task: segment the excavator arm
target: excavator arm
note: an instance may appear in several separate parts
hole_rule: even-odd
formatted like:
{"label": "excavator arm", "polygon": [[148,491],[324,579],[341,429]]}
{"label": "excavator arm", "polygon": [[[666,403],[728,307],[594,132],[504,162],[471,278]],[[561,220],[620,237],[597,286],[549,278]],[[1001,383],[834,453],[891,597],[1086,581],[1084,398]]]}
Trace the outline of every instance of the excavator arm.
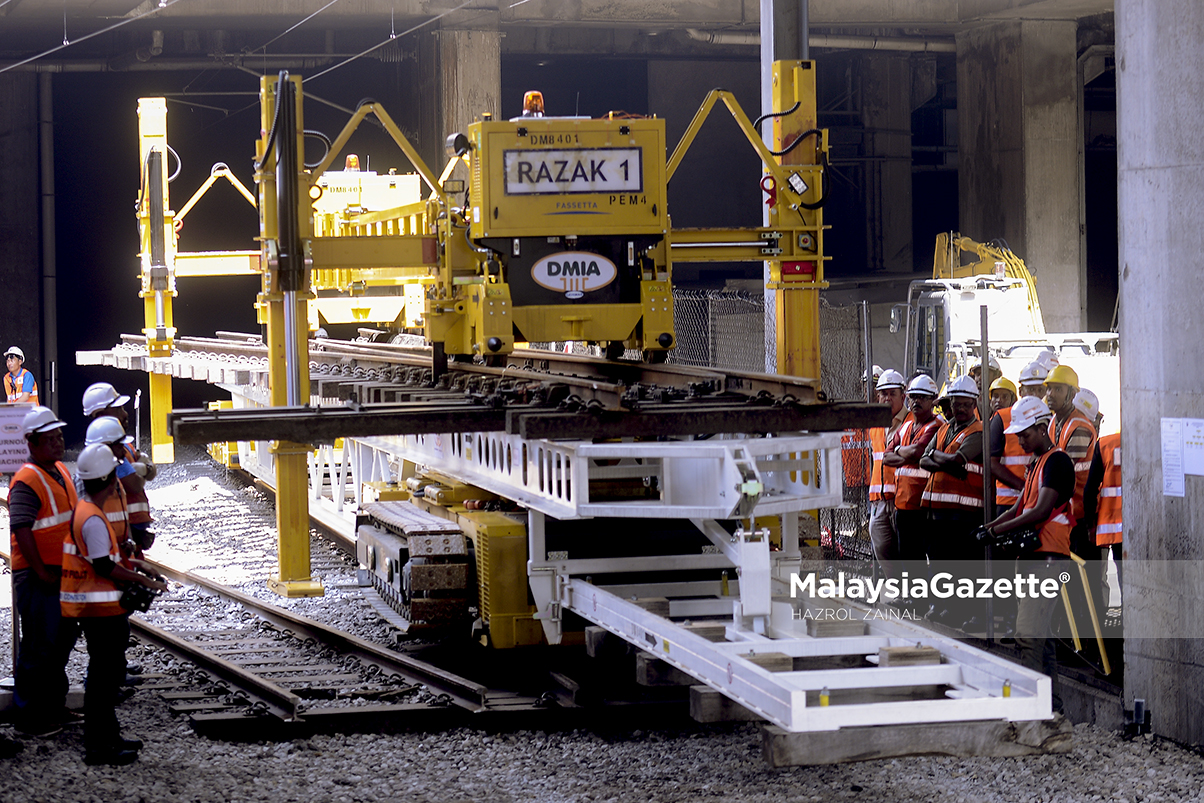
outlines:
{"label": "excavator arm", "polygon": [[[933,279],[953,279],[984,275],[1018,279],[1024,282],[1027,288],[1030,312],[1036,332],[1044,333],[1045,329],[1034,278],[1021,258],[1014,254],[1002,240],[988,244],[979,243],[955,232],[937,234],[934,252]],[[976,256],[976,260],[962,264],[966,253]]]}

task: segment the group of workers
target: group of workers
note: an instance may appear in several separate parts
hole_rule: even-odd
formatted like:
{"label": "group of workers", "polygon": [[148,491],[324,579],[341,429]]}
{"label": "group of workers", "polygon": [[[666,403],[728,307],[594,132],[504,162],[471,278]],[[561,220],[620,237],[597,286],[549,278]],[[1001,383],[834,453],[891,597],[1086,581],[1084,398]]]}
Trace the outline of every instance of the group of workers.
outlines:
{"label": "group of workers", "polygon": [[[84,724],[85,763],[125,765],[136,761],[142,741],[122,738],[116,710],[127,675],[126,650],[129,640],[130,588],[139,585],[158,593],[167,590],[164,581],[141,557],[154,541],[145,484],[155,476],[155,466],[126,433],[128,398],[108,383],[95,383],[84,392],[83,408],[89,424],[73,478],[64,464],[65,444],[62,430],[67,425],[49,408],[36,405],[36,384],[19,363],[24,357],[15,346],[6,353],[9,371],[4,380],[10,403],[35,402],[21,421],[29,459],[11,478],[8,498],[11,538],[11,565],[15,604],[19,615],[20,639],[14,671],[15,725],[20,732],[33,737],[51,737],[67,725]],[[89,657],[82,715],[66,708],[68,659],[81,634],[85,638]]]}
{"label": "group of workers", "polygon": [[[1107,608],[1107,557],[1110,550],[1121,572],[1121,454],[1119,433],[1099,438],[1097,434],[1102,419],[1096,394],[1080,385],[1076,372],[1047,350],[1022,369],[1018,385],[1003,376],[994,357],[989,359],[984,381],[982,364],[949,383],[942,396],[934,379],[921,373],[907,381],[898,371],[875,369],[878,402],[891,406],[891,425],[845,436],[846,485],[866,481],[857,470],[856,445],[867,441],[872,459],[868,473],[869,533],[875,559],[888,579],[907,571],[932,574],[939,562],[954,561],[962,573],[981,571],[988,544],[1007,534],[1032,528],[1040,541],[1020,557],[1042,577],[1055,577],[1064,572],[1072,553],[1088,561],[1090,594],[1100,616]],[[1015,620],[1004,625],[1004,635],[1013,635],[1026,666],[1056,677],[1054,642],[1048,638],[1058,597],[1016,599]],[[970,633],[985,631],[985,607],[978,599],[929,605],[926,615]],[[994,518],[984,511],[983,464],[989,457],[994,487]],[[980,380],[989,384],[990,420],[984,423],[978,413]],[[895,604],[911,607],[918,601],[902,598]],[[1054,705],[1059,708],[1055,678]]]}

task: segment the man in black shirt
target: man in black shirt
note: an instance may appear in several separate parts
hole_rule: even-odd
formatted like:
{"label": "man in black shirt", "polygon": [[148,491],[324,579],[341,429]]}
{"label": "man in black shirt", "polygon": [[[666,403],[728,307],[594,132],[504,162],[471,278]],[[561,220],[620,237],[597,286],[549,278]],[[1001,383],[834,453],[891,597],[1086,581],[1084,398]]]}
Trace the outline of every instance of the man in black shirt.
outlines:
{"label": "man in black shirt", "polygon": [[[1038,584],[1043,580],[1057,577],[1069,565],[1071,521],[1066,510],[1075,488],[1074,461],[1064,452],[1054,447],[1047,430],[1052,414],[1044,402],[1034,397],[1025,397],[1012,407],[1012,424],[1004,431],[1018,436],[1023,450],[1034,455],[1035,460],[1026,473],[1025,486],[1019,501],[989,524],[987,529],[996,536],[1030,527],[1038,531],[1040,542],[1036,549],[1022,556],[1023,574],[1031,573],[1036,576]],[[1050,637],[1052,616],[1059,596],[1029,595],[1017,600],[1016,640],[1024,666],[1050,676],[1053,711],[1061,711],[1055,643]]]}

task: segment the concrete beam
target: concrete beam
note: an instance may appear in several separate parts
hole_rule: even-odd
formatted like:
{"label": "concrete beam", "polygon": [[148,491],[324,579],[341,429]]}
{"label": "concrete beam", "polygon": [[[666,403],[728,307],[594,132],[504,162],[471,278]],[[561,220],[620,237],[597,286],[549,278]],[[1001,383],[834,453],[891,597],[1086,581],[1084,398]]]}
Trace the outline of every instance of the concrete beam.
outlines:
{"label": "concrete beam", "polygon": [[[1204,288],[1198,278],[1199,255],[1204,249],[1204,232],[1198,224],[1204,212],[1204,131],[1198,99],[1204,95],[1204,56],[1197,45],[1204,26],[1204,6],[1193,0],[1116,0],[1120,329],[1123,343],[1121,397],[1124,458],[1125,583],[1123,589],[1126,633],[1173,634],[1197,627],[1204,610],[1204,585],[1165,582],[1168,564],[1199,567],[1204,558],[1204,477],[1187,475],[1184,496],[1165,495],[1160,445],[1163,418],[1199,417],[1204,409],[1204,371],[1197,356],[1204,338]],[[1135,696],[1146,699],[1155,732],[1185,743],[1204,743],[1204,641],[1193,638],[1127,638],[1125,642],[1125,698],[1129,709]]]}

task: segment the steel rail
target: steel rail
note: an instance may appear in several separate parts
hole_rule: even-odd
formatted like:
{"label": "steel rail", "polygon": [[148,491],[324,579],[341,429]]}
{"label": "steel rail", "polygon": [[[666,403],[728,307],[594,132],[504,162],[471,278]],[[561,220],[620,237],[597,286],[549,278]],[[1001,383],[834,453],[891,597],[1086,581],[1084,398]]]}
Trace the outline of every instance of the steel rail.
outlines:
{"label": "steel rail", "polygon": [[428,663],[380,646],[374,643],[300,615],[292,613],[203,577],[153,561],[148,561],[157,571],[173,580],[202,588],[218,596],[244,606],[275,626],[302,637],[308,637],[337,649],[344,654],[355,656],[364,664],[377,666],[381,671],[397,674],[423,684],[435,691],[447,694],[455,705],[473,711],[484,711],[490,707],[489,688]]}
{"label": "steel rail", "polygon": [[284,721],[296,721],[301,714],[303,699],[289,690],[196,645],[188,642],[135,616],[129,618],[132,631],[142,639],[182,659],[194,664],[207,673],[217,676],[255,697],[266,705],[270,713]]}

